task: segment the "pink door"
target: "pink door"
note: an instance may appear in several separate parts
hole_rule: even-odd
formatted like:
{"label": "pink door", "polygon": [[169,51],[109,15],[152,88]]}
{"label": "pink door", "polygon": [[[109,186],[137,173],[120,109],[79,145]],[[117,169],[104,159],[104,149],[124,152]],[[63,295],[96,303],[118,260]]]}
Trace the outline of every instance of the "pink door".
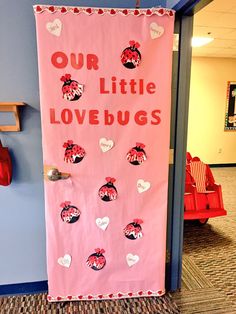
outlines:
{"label": "pink door", "polygon": [[47,244],[47,259],[49,292],[48,301],[73,300],[106,299],[162,295],[165,291],[165,257],[170,114],[170,93],[173,28],[174,19],[172,11],[160,8],[136,10],[41,6],[34,6],[36,19],[38,51],[44,163],[46,172],[54,167],[61,172],[70,174],[70,177],[55,181],[45,180],[45,201]]}

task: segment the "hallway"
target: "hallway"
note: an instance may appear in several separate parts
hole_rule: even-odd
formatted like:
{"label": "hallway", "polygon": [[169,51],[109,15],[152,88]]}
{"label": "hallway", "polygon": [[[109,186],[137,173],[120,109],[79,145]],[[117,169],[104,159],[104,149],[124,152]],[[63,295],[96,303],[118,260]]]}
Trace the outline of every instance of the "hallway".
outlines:
{"label": "hallway", "polygon": [[185,223],[184,236],[183,276],[182,277],[182,292],[173,294],[173,298],[179,307],[182,313],[236,313],[236,230],[235,226],[236,214],[236,168],[230,167],[228,168],[212,168],[216,183],[220,183],[222,187],[224,205],[227,212],[227,216],[210,219],[205,226],[196,226],[190,222]]}

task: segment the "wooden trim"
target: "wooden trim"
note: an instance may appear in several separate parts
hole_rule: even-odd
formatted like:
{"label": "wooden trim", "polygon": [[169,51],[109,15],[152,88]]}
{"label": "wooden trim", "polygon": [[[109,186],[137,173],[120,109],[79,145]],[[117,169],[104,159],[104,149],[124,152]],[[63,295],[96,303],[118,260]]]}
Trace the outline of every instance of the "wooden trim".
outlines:
{"label": "wooden trim", "polygon": [[14,115],[15,121],[15,125],[0,125],[0,132],[17,132],[21,130],[20,125],[20,118],[19,107],[23,106],[26,104],[22,102],[0,102],[0,112],[12,112]]}

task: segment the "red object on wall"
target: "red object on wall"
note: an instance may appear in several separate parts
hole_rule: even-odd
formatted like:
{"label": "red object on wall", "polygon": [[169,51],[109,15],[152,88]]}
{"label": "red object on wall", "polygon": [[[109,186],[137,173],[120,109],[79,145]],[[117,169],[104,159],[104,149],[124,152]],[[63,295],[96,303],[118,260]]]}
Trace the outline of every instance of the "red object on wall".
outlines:
{"label": "red object on wall", "polygon": [[224,208],[223,203],[221,185],[216,184],[212,173],[210,167],[202,162],[199,157],[193,157],[186,165],[186,178],[185,182],[184,205],[184,220],[198,220],[221,216],[228,214]]}
{"label": "red object on wall", "polygon": [[12,178],[12,165],[10,156],[9,151],[7,147],[3,147],[1,141],[0,142],[0,185],[6,186],[10,185]]}

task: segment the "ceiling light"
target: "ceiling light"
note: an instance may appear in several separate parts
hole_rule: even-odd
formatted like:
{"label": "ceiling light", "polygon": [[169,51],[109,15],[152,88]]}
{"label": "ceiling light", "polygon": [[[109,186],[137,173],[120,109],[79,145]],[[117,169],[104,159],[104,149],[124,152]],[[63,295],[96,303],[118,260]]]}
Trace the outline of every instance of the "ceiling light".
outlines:
{"label": "ceiling light", "polygon": [[192,47],[200,47],[208,44],[214,40],[214,38],[210,37],[192,37]]}

